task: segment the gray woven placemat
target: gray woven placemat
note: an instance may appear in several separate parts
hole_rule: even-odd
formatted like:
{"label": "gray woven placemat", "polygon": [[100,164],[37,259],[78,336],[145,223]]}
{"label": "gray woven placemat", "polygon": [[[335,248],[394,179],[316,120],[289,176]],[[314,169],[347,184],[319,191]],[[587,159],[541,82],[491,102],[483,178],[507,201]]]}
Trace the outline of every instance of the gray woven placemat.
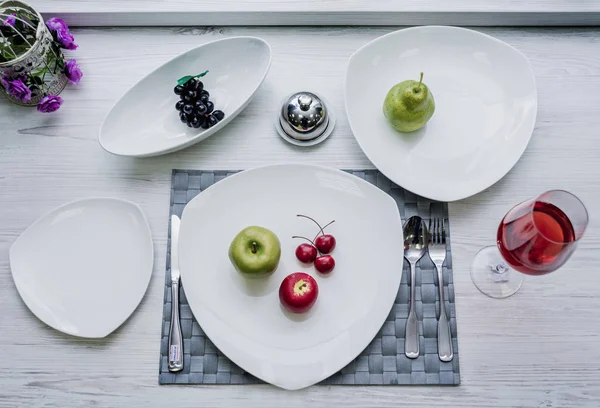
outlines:
{"label": "gray woven placemat", "polygon": [[[450,318],[454,355],[453,362],[440,362],[437,353],[437,324],[436,315],[439,303],[435,267],[428,257],[424,257],[417,265],[416,284],[416,309],[419,321],[421,355],[415,359],[408,359],[404,354],[405,323],[408,316],[409,294],[408,278],[410,265],[405,261],[399,291],[391,311],[381,329],[367,348],[353,361],[339,372],[324,380],[320,384],[391,385],[412,384],[416,385],[433,384],[456,385],[460,383],[459,362],[450,241],[450,230],[448,226],[447,231],[448,252],[443,272],[446,305]],[[170,276],[170,236],[169,232],[165,280],[162,336],[160,352],[159,384],[243,384],[262,383],[262,381],[239,368],[220,352],[206,336],[194,318],[186,299],[184,289],[180,288],[180,314],[184,344],[184,370],[178,373],[169,373],[167,367],[167,351],[171,305]],[[396,200],[403,221],[414,215],[419,215],[428,220],[430,216],[442,216],[447,220],[447,204],[428,200],[405,190],[391,182],[377,170],[346,170],[351,174],[367,180],[389,194]],[[184,206],[204,189],[237,171],[200,171],[173,170],[172,180],[170,214],[181,216]]]}

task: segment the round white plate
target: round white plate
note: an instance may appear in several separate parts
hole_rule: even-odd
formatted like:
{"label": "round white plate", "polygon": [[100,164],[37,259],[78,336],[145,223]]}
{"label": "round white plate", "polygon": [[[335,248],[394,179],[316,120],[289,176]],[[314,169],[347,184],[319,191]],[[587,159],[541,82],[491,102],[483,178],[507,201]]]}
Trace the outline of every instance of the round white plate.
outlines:
{"label": "round white plate", "polygon": [[109,198],[94,198],[72,202],[57,208],[34,222],[11,246],[9,254],[12,275],[18,291],[24,302],[39,319],[56,330],[79,337],[96,338],[105,337],[121,325],[137,307],[149,284],[153,266],[153,245],[149,226],[140,208],[131,202]]}
{"label": "round white plate", "polygon": [[[234,37],[210,42],[199,46],[172,59],[142,79],[128,91],[112,108],[100,127],[99,142],[104,149],[116,155],[141,157],[154,156],[179,150],[201,141],[223,128],[246,107],[264,80],[271,65],[271,49],[267,42],[259,38],[251,37]],[[208,70],[208,74],[201,78],[215,106],[215,110],[222,110],[225,114],[225,118],[212,128],[206,129],[194,129],[181,122],[175,105],[179,98],[173,91],[178,79],[187,75],[196,75]]]}
{"label": "round white plate", "polygon": [[[352,55],[347,68],[345,99],[347,115],[356,140],[373,164],[395,183],[419,195],[441,201],[454,201],[473,195],[491,186],[505,175],[516,163],[524,151],[531,137],[537,115],[537,93],[534,75],[527,58],[514,48],[499,40],[472,30],[450,27],[429,26],[405,29],[385,35],[367,44]],[[387,93],[395,84],[408,79],[419,80],[419,73],[424,71],[424,81],[434,96],[436,109],[432,118],[424,128],[412,133],[401,133],[394,130],[383,115],[382,106]]]}
{"label": "round white plate", "polygon": [[[364,350],[380,329],[391,309],[400,283],[403,264],[403,242],[402,225],[397,205],[391,197],[370,183],[344,172],[326,167],[296,164],[284,164],[257,168],[236,174],[216,183],[193,199],[185,208],[182,216],[179,245],[180,265],[183,286],[192,312],[207,335],[224,354],[243,369],[264,381],[285,389],[298,389],[317,383],[342,369]],[[267,279],[247,279],[236,272],[228,258],[229,244],[238,232],[249,225],[259,225],[272,230],[280,238],[282,253],[278,269]],[[313,239],[319,230],[311,221],[295,216],[302,213],[313,217],[323,225],[336,219],[326,230],[337,238],[337,245],[332,253],[337,265],[329,276],[320,276],[312,266],[304,266],[295,258],[295,248],[303,241],[292,239],[292,235],[303,235]],[[278,298],[279,285],[286,275],[301,270],[315,277],[319,286],[319,296],[313,308],[305,314],[296,315],[285,312]]]}

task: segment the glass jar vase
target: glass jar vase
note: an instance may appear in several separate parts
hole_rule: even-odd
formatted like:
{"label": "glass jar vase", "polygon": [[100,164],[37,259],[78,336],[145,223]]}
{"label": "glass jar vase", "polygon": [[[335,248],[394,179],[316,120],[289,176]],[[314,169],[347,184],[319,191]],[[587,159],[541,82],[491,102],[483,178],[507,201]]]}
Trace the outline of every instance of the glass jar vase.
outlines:
{"label": "glass jar vase", "polygon": [[11,101],[17,104],[27,106],[37,106],[43,97],[48,94],[58,95],[69,82],[64,72],[64,59],[62,51],[54,42],[52,34],[46,25],[40,13],[25,2],[11,0],[0,3],[0,76],[4,84],[8,81],[21,80],[32,92],[24,97],[17,92],[9,92],[6,86],[0,86],[2,93]]}

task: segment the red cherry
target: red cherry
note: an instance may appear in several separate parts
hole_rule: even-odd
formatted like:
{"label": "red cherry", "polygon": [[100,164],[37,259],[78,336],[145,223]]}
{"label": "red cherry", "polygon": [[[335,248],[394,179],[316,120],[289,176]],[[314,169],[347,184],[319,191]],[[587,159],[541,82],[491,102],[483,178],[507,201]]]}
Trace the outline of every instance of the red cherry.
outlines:
{"label": "red cherry", "polygon": [[315,245],[320,252],[324,254],[326,254],[330,253],[334,249],[336,245],[336,241],[334,237],[332,235],[326,234],[327,235],[322,235],[315,239]]}
{"label": "red cherry", "polygon": [[[306,218],[314,222],[319,228],[319,232],[314,240],[314,244],[319,251],[324,254],[328,254],[335,248],[336,242],[335,238],[332,235],[324,233],[324,229],[336,221],[333,220],[325,225],[326,226],[321,226],[316,220],[308,216],[300,214],[297,214],[298,217]],[[321,236],[318,235],[321,234]],[[310,242],[313,243],[313,241]]]}
{"label": "red cherry", "polygon": [[334,268],[335,266],[335,261],[333,257],[329,255],[326,255],[315,258],[314,265],[317,270],[318,271],[323,274],[327,274],[331,272]]}
{"label": "red cherry", "polygon": [[295,253],[298,260],[304,263],[312,263],[316,259],[317,255],[317,249],[311,244],[304,243],[299,245],[296,249]]}
{"label": "red cherry", "polygon": [[302,313],[307,311],[315,304],[319,292],[317,283],[313,277],[303,272],[298,272],[288,275],[282,282],[279,289],[279,294],[280,302],[290,311],[296,313]]}

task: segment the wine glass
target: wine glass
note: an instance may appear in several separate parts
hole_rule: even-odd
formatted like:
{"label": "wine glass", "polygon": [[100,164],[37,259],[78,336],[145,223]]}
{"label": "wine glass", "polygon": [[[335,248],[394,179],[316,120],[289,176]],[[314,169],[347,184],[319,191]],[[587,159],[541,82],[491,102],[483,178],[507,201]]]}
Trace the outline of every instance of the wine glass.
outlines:
{"label": "wine glass", "polygon": [[588,214],[584,205],[575,195],[563,190],[551,190],[517,205],[510,210],[501,221],[497,233],[497,245],[483,248],[476,255],[471,266],[471,278],[476,287],[485,295],[495,298],[506,298],[517,292],[523,283],[523,274],[534,275],[541,275],[549,273],[561,267],[570,257],[584,233],[588,223]]}

